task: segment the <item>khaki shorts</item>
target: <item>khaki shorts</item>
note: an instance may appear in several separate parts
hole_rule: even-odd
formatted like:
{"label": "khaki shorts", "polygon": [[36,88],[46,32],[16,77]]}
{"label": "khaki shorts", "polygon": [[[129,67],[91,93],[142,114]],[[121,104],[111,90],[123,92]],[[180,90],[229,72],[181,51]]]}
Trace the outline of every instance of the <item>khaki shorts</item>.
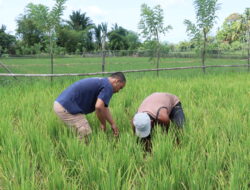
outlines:
{"label": "khaki shorts", "polygon": [[71,127],[76,130],[77,134],[78,134],[80,139],[81,139],[85,136],[91,133],[92,132],[88,122],[84,114],[74,114],[74,115],[69,113],[61,104],[55,101],[54,104],[54,110],[56,114],[57,114],[60,119],[64,121],[64,123],[70,127]]}

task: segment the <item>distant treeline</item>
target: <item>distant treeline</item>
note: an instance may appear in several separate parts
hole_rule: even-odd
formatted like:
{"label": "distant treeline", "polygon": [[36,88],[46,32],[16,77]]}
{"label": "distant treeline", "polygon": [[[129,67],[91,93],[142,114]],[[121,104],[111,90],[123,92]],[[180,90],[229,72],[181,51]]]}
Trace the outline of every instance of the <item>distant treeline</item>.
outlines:
{"label": "distant treeline", "polygon": [[[54,11],[48,12],[48,7],[40,4],[36,5],[31,3],[28,4],[24,13],[18,16],[16,34],[12,35],[6,32],[6,28],[3,24],[0,29],[0,56],[17,55],[26,55],[49,54],[51,50],[51,46],[53,46],[53,53],[57,55],[78,54],[87,55],[87,52],[102,52],[104,49],[108,52],[113,52],[117,51],[119,55],[130,55],[137,56],[150,55],[150,50],[154,49],[156,41],[152,40],[148,40],[142,41],[138,33],[128,30],[121,26],[114,24],[109,31],[107,23],[95,24],[86,14],[79,11],[73,11],[67,20],[59,20],[58,24],[46,16],[56,17]],[[221,54],[225,51],[230,51],[241,52],[247,49],[247,34],[250,23],[248,22],[243,22],[244,14],[232,13],[225,20],[223,24],[218,30],[215,36],[209,35],[207,39],[208,43],[207,51],[213,54]],[[195,54],[200,48],[194,39],[189,41],[184,41],[177,44],[170,44],[166,42],[161,42],[160,50],[164,56],[170,52],[192,52],[189,54]],[[45,18],[42,20],[47,20],[46,27],[42,28],[37,23],[41,22],[36,18]],[[135,53],[128,53],[137,51]],[[186,55],[182,53],[179,55]]]}

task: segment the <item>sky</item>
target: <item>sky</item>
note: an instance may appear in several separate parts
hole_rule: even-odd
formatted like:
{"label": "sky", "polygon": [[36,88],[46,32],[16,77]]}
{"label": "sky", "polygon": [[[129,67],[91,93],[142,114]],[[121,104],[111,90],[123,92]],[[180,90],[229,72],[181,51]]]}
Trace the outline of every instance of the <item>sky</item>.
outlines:
{"label": "sky", "polygon": [[[65,9],[62,18],[68,20],[71,13],[79,10],[83,13],[86,12],[86,16],[90,17],[94,24],[99,24],[103,22],[108,23],[108,30],[116,23],[126,29],[139,33],[138,24],[140,20],[141,6],[144,2],[145,3],[152,8],[157,5],[161,5],[164,12],[164,22],[165,26],[170,25],[174,28],[164,36],[161,36],[161,40],[170,43],[178,43],[181,41],[190,40],[186,34],[186,27],[183,23],[185,19],[195,22],[195,12],[193,4],[194,0],[67,0],[65,4]],[[0,0],[0,27],[3,23],[7,28],[7,32],[14,35],[17,27],[16,20],[20,15],[24,13],[25,8],[28,3],[41,4],[48,6],[51,9],[55,3],[55,0]],[[218,19],[212,31],[212,35],[215,34],[218,27],[221,27],[226,17],[233,13],[238,13],[242,14],[247,7],[250,7],[250,0],[217,0],[221,8],[217,13]]]}

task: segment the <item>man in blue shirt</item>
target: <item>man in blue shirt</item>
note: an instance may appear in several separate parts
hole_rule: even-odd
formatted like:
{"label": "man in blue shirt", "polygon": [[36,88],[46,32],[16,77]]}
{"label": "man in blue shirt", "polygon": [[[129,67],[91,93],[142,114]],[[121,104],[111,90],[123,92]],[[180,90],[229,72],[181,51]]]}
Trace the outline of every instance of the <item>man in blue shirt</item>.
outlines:
{"label": "man in blue shirt", "polygon": [[80,80],[74,83],[62,92],[59,96],[54,103],[54,111],[68,126],[73,127],[76,131],[80,139],[87,136],[91,133],[91,129],[85,115],[95,111],[98,118],[100,122],[100,126],[102,130],[106,131],[106,120],[110,124],[112,129],[115,136],[119,136],[119,131],[113,119],[108,107],[111,98],[113,94],[120,91],[126,84],[126,78],[122,72],[113,73],[110,77],[104,78],[88,78]]}

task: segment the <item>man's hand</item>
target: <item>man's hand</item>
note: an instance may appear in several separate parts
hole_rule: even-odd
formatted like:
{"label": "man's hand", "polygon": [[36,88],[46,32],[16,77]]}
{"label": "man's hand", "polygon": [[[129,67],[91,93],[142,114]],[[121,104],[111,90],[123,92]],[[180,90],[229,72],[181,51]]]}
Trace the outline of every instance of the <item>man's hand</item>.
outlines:
{"label": "man's hand", "polygon": [[117,137],[119,136],[119,131],[117,127],[115,126],[117,125],[112,125],[111,127],[113,131],[114,136]]}
{"label": "man's hand", "polygon": [[106,126],[105,126],[101,124],[100,127],[102,131],[106,132]]}

